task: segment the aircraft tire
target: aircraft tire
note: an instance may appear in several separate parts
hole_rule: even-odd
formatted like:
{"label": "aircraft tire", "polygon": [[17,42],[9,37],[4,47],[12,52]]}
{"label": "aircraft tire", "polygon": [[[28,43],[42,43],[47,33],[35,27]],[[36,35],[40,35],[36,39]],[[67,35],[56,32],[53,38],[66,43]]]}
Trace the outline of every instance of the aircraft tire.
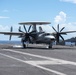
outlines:
{"label": "aircraft tire", "polygon": [[26,48],[26,44],[23,44],[23,48]]}
{"label": "aircraft tire", "polygon": [[48,48],[51,49],[52,49],[52,43],[50,43]]}

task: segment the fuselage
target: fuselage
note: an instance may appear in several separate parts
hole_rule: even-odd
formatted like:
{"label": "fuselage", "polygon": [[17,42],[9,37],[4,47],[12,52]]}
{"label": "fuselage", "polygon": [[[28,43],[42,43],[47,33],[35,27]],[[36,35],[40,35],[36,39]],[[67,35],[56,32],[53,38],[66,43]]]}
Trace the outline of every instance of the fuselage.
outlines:
{"label": "fuselage", "polygon": [[55,38],[55,37],[49,34],[44,32],[44,33],[39,34],[37,38],[36,43],[42,43],[49,44],[56,39]]}
{"label": "fuselage", "polygon": [[36,24],[32,25],[32,32],[33,30],[32,36],[34,37],[30,37],[32,43],[36,43],[39,44],[43,43],[48,44],[54,41],[55,39],[56,38],[52,35],[43,31],[42,30],[38,32],[37,29],[36,25],[34,25]]}

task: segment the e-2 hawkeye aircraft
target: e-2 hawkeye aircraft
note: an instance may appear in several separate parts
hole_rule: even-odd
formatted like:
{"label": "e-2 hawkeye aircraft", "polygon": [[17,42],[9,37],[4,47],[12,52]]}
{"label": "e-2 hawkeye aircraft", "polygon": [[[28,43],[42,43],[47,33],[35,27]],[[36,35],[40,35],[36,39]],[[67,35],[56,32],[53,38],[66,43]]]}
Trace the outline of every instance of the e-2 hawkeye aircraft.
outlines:
{"label": "e-2 hawkeye aircraft", "polygon": [[[52,48],[52,43],[56,40],[59,44],[59,37],[63,38],[61,39],[64,40],[64,38],[60,35],[68,33],[76,32],[76,31],[72,31],[62,32],[62,30],[66,27],[64,27],[59,31],[59,23],[57,28],[58,30],[56,30],[52,25],[52,28],[56,31],[53,33],[47,33],[43,31],[41,27],[39,27],[39,33],[37,30],[37,25],[46,25],[51,23],[49,22],[22,22],[18,24],[23,25],[25,32],[22,31],[20,26],[18,30],[20,31],[18,32],[13,32],[12,33],[13,29],[11,26],[11,31],[9,32],[0,32],[0,34],[9,35],[10,35],[9,41],[10,39],[11,41],[11,37],[12,35],[17,36],[22,39],[21,40],[21,41],[23,48],[24,48],[28,47],[26,46],[26,42],[28,42],[32,44],[35,44],[33,43],[38,44],[48,44],[48,48]],[[29,25],[29,26],[28,30],[27,30],[25,25]],[[32,26],[32,31],[31,29]],[[31,31],[30,32],[30,30],[31,30]]]}

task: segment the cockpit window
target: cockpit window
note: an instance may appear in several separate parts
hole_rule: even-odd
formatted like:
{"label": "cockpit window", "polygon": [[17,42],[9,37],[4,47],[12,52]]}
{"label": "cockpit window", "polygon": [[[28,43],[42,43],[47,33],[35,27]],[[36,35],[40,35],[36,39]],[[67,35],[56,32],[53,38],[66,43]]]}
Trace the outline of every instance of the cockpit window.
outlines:
{"label": "cockpit window", "polygon": [[49,33],[45,33],[44,36],[51,35]]}

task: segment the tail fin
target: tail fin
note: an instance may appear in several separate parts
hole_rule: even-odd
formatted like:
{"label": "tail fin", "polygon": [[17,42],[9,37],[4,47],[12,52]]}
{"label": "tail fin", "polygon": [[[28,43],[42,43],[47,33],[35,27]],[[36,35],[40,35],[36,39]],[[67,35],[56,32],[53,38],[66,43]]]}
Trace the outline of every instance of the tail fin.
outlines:
{"label": "tail fin", "polygon": [[39,28],[39,32],[43,32],[43,30],[41,26]]}

